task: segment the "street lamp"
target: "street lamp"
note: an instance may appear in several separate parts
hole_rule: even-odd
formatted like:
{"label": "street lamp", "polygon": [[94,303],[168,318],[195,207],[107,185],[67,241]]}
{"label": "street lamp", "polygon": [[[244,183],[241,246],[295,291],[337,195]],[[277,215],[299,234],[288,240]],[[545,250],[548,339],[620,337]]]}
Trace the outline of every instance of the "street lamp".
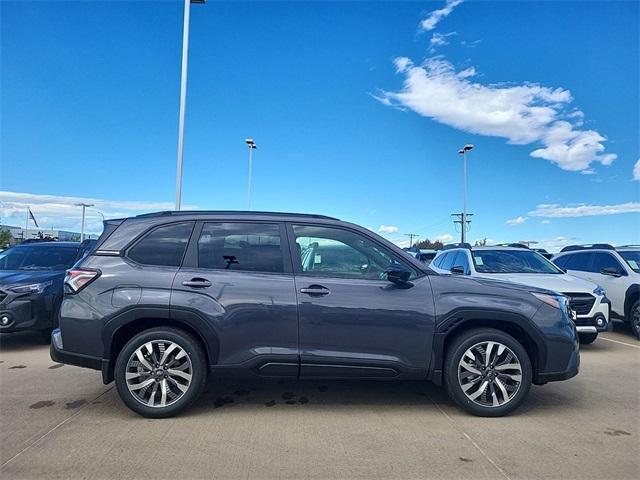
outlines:
{"label": "street lamp", "polygon": [[180,210],[181,206],[182,176],[183,156],[184,134],[184,129],[186,105],[187,73],[189,34],[190,4],[193,3],[203,4],[207,0],[184,0],[183,31],[182,65],[181,70],[181,81],[180,96],[179,119],[178,145],[177,160],[176,183],[176,191],[175,210]]}
{"label": "street lamp", "polygon": [[77,203],[74,205],[83,207],[82,208],[82,216],[81,237],[81,242],[84,241],[85,215],[85,211],[87,207],[93,207],[94,205],[95,204],[83,203]]}
{"label": "street lamp", "polygon": [[248,147],[249,153],[249,161],[248,184],[247,210],[251,211],[252,187],[252,152],[258,147],[252,138],[247,138],[245,141]]}
{"label": "street lamp", "polygon": [[461,227],[462,225],[462,235],[461,239],[462,243],[466,243],[467,216],[467,152],[471,151],[475,147],[471,144],[467,144],[457,152],[463,156],[464,171],[463,200],[463,209]]}

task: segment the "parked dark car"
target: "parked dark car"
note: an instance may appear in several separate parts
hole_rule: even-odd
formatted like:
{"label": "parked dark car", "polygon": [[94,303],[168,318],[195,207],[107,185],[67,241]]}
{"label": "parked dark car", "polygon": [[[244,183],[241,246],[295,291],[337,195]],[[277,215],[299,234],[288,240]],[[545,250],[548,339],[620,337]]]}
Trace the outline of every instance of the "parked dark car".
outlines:
{"label": "parked dark car", "polygon": [[0,332],[4,333],[26,330],[37,330],[42,332],[48,341],[53,327],[57,326],[57,316],[63,295],[63,282],[66,270],[72,267],[91,244],[90,240],[82,244],[78,242],[33,242],[12,247],[0,253]]}
{"label": "parked dark car", "polygon": [[305,378],[426,380],[445,385],[452,398],[473,415],[498,416],[511,412],[523,401],[531,385],[567,379],[577,374],[580,359],[576,332],[565,297],[551,291],[490,280],[437,274],[421,262],[404,254],[398,247],[366,229],[327,216],[252,212],[180,212],[159,213],[108,221],[95,249],[67,273],[59,328],[52,333],[51,357],[56,361],[101,370],[104,383],[114,381],[124,403],[140,415],[165,418],[184,409],[201,394],[208,374],[214,377],[249,375],[276,378]]}

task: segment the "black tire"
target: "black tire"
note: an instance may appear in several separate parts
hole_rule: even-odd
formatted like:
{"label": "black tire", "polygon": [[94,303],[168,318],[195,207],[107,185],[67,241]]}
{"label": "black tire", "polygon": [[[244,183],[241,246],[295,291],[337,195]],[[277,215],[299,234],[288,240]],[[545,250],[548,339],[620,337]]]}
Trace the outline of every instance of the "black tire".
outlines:
{"label": "black tire", "polygon": [[631,327],[632,331],[639,340],[640,338],[640,300],[636,300],[632,306],[629,312],[629,324]]}
{"label": "black tire", "polygon": [[579,341],[581,345],[587,345],[593,343],[596,339],[598,335],[597,331],[596,333],[578,333]]}
{"label": "black tire", "polygon": [[[455,338],[449,347],[445,359],[445,383],[448,394],[458,405],[471,414],[484,417],[498,417],[508,414],[516,409],[521,404],[528,393],[532,382],[532,371],[531,362],[527,353],[523,346],[509,334],[493,328],[478,328],[464,332]],[[468,397],[463,390],[459,373],[459,365],[466,351],[477,345],[487,341],[492,342],[497,342],[507,347],[516,358],[520,365],[521,379],[518,386],[514,388],[515,392],[506,402],[498,406],[488,406],[482,405]],[[493,389],[494,385],[490,384],[486,390]],[[484,381],[479,379],[478,383]]]}
{"label": "black tire", "polygon": [[[130,409],[144,417],[153,418],[164,418],[173,416],[185,409],[200,396],[205,386],[208,370],[205,351],[199,341],[186,331],[170,327],[156,327],[141,332],[128,341],[119,354],[116,361],[114,374],[116,386],[121,399]],[[147,343],[153,341],[163,341],[175,343],[185,352],[191,365],[191,380],[185,391],[175,402],[165,406],[149,406],[140,402],[128,388],[126,376],[129,361],[137,350]]]}

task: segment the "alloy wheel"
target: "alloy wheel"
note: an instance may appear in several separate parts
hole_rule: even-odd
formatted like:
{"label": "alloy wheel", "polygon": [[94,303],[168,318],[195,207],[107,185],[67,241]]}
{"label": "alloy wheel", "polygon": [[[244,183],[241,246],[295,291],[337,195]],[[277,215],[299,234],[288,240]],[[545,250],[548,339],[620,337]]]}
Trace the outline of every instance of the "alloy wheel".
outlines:
{"label": "alloy wheel", "polygon": [[522,382],[522,368],[519,360],[515,353],[504,344],[493,341],[484,341],[474,345],[466,350],[459,362],[458,369],[458,378],[460,386],[467,398],[477,404],[484,407],[500,407],[511,401],[517,393]]}
{"label": "alloy wheel", "polygon": [[125,377],[128,390],[135,399],[146,406],[159,408],[168,406],[173,404],[183,397],[191,384],[193,373],[191,359],[185,350],[174,342],[167,340],[153,340],[143,344],[133,352],[127,363]]}

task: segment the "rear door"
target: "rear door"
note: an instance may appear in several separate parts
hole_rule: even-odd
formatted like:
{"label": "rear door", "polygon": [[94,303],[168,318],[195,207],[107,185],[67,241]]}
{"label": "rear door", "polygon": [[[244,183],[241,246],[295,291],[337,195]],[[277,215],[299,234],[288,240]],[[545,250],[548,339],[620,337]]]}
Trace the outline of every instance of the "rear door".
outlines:
{"label": "rear door", "polygon": [[414,275],[412,288],[401,288],[386,280],[386,271],[393,262],[404,263],[403,259],[362,233],[341,227],[299,224],[290,226],[289,232],[299,306],[300,332],[301,377],[393,377],[397,376],[424,377],[430,356],[434,324],[434,309],[429,277]]}
{"label": "rear door", "polygon": [[298,372],[298,328],[296,295],[289,254],[285,243],[284,225],[273,222],[259,222],[210,221],[198,223],[182,266],[174,280],[171,301],[171,313],[173,318],[199,317],[211,329],[219,345],[216,362],[217,371],[252,368],[256,373],[267,376],[296,376]]}
{"label": "rear door", "polygon": [[[607,252],[593,252],[587,278],[594,283],[604,288],[607,296],[611,302],[611,309],[620,316],[624,316],[624,308],[627,279],[627,273],[618,260],[611,254]],[[619,272],[615,275],[601,273],[606,269],[610,269]]]}

